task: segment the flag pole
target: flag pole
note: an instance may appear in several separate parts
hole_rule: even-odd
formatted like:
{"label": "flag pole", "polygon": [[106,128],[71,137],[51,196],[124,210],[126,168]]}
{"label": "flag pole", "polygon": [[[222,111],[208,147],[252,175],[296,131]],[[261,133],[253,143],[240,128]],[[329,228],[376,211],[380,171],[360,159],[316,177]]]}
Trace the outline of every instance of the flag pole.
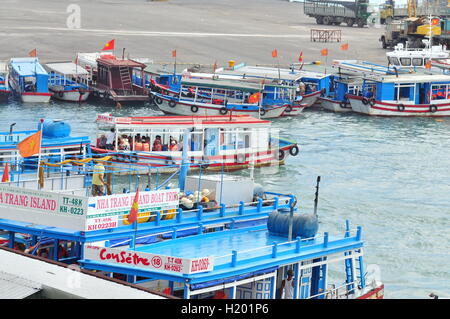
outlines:
{"label": "flag pole", "polygon": [[37,170],[38,189],[38,191],[41,187],[39,179],[39,174],[41,158],[42,139],[43,125],[44,119],[41,119],[40,136],[40,141],[38,157]]}

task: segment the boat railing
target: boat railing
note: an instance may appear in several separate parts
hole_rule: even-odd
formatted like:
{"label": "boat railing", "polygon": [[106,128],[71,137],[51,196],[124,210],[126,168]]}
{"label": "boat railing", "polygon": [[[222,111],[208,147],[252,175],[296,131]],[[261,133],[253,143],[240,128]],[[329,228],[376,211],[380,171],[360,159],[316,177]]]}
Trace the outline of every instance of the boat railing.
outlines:
{"label": "boat railing", "polygon": [[[345,283],[340,286],[331,288],[317,294],[308,297],[307,299],[349,299],[349,298],[357,289],[357,282],[353,281],[354,282]],[[324,298],[319,298],[319,297],[323,297]]]}
{"label": "boat railing", "polygon": [[[319,248],[323,249],[328,247],[329,241],[329,235],[326,231],[323,236],[317,236],[309,238],[302,238],[298,237],[294,240],[280,243],[274,242],[273,244],[255,248],[244,250],[234,251],[230,254],[215,257],[216,265],[218,265],[217,260],[225,260],[222,264],[229,265],[232,267],[236,266],[238,262],[241,263],[249,259],[256,257],[255,254],[249,254],[258,251],[262,251],[258,256],[266,255],[272,258],[276,258],[282,254],[284,255],[290,253],[301,253],[306,247],[309,249]],[[344,237],[339,239],[335,239],[334,243],[353,241],[361,241],[362,228],[358,226],[355,231],[346,230]],[[231,262],[226,262],[230,257],[231,255]],[[238,255],[241,258],[238,260]],[[350,234],[354,233],[354,235]]]}
{"label": "boat railing", "polygon": [[16,143],[20,142],[23,138],[28,136],[32,134],[38,132],[36,131],[18,131],[11,133],[11,134],[7,132],[1,132],[0,135],[0,142],[9,143]]}

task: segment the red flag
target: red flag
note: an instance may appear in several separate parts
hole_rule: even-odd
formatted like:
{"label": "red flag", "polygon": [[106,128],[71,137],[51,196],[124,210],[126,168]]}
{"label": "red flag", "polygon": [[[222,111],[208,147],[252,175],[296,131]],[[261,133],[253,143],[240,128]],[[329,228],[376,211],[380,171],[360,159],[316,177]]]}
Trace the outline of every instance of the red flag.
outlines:
{"label": "red flag", "polygon": [[175,58],[177,54],[175,49],[174,51],[173,49],[172,53],[172,57],[174,57]]}
{"label": "red flag", "polygon": [[6,163],[3,173],[3,174],[1,182],[8,182],[10,181],[9,174],[9,163]]}
{"label": "red flag", "polygon": [[103,47],[102,51],[110,51],[114,50],[115,44],[115,39],[114,39],[110,41]]}
{"label": "red flag", "polygon": [[33,49],[33,50],[29,52],[29,56],[32,57],[37,57],[37,49]]}
{"label": "red flag", "polygon": [[29,157],[34,155],[40,152],[41,144],[41,131],[38,131],[38,132],[24,139],[24,140],[17,144],[17,149],[18,149],[21,156],[25,158],[25,157]]}
{"label": "red flag", "polygon": [[321,56],[327,56],[328,54],[328,49],[322,49],[321,52]]}
{"label": "red flag", "polygon": [[77,55],[74,61],[74,64],[78,64],[78,55]]}
{"label": "red flag", "polygon": [[343,44],[342,44],[340,48],[342,49],[340,50],[347,51],[349,47],[349,44],[347,43]]}
{"label": "red flag", "polygon": [[303,61],[303,53],[301,50],[300,54],[299,59],[298,59],[301,64]]}
{"label": "red flag", "polygon": [[432,65],[430,60],[428,60],[425,65],[426,70],[427,69],[431,69],[431,67]]}
{"label": "red flag", "polygon": [[138,205],[139,193],[139,189],[137,188],[135,197],[131,208],[130,213],[128,216],[128,222],[130,223],[134,223],[138,218]]}
{"label": "red flag", "polygon": [[277,50],[275,48],[272,52],[272,57],[275,58],[278,56]]}
{"label": "red flag", "polygon": [[213,66],[213,72],[214,74],[217,68],[217,62],[216,60]]}

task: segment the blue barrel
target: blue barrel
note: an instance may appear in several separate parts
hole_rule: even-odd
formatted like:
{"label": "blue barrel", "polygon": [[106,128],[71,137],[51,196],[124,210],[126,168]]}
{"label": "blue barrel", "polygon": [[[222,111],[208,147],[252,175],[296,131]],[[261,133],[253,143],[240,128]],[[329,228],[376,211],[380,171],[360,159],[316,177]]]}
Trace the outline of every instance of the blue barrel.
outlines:
{"label": "blue barrel", "polygon": [[[292,236],[293,239],[297,237],[305,238],[309,238],[313,237],[317,234],[318,228],[318,219],[317,215],[313,214],[306,213],[298,214],[298,213],[293,215],[293,219]],[[289,233],[289,221],[290,215],[289,211],[273,211],[269,216],[267,223],[268,230],[271,234],[286,237],[288,237]]]}
{"label": "blue barrel", "polygon": [[43,137],[50,138],[61,138],[70,136],[71,130],[71,129],[70,125],[63,121],[52,120],[46,119],[43,123],[39,122],[38,127],[39,131],[43,126]]}

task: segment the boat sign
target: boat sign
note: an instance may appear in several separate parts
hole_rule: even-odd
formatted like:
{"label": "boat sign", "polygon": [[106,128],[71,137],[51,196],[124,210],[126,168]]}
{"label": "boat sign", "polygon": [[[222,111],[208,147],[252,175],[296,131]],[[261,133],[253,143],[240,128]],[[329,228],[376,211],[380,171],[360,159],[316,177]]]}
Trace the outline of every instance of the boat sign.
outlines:
{"label": "boat sign", "polygon": [[51,226],[79,230],[84,230],[84,223],[87,211],[87,197],[69,195],[46,191],[36,190],[7,186],[0,186],[0,218],[7,218],[27,222],[43,224]]}
{"label": "boat sign", "polygon": [[99,261],[107,263],[112,263],[126,266],[130,266],[142,268],[151,269],[158,271],[165,271],[182,274],[190,274],[211,271],[213,270],[214,261],[214,257],[187,258],[183,258],[147,253],[136,251],[102,247],[88,244],[84,246],[84,258],[87,260]]}
{"label": "boat sign", "polygon": [[[92,231],[102,229],[114,228],[119,226],[119,220],[123,219],[123,216],[129,214],[135,197],[136,193],[129,193],[125,194],[118,194],[103,196],[89,198],[87,216],[86,231]],[[139,213],[152,212],[166,210],[178,209],[179,203],[179,198],[178,200],[179,189],[163,189],[165,190],[149,191],[145,191],[139,192],[138,207]]]}

